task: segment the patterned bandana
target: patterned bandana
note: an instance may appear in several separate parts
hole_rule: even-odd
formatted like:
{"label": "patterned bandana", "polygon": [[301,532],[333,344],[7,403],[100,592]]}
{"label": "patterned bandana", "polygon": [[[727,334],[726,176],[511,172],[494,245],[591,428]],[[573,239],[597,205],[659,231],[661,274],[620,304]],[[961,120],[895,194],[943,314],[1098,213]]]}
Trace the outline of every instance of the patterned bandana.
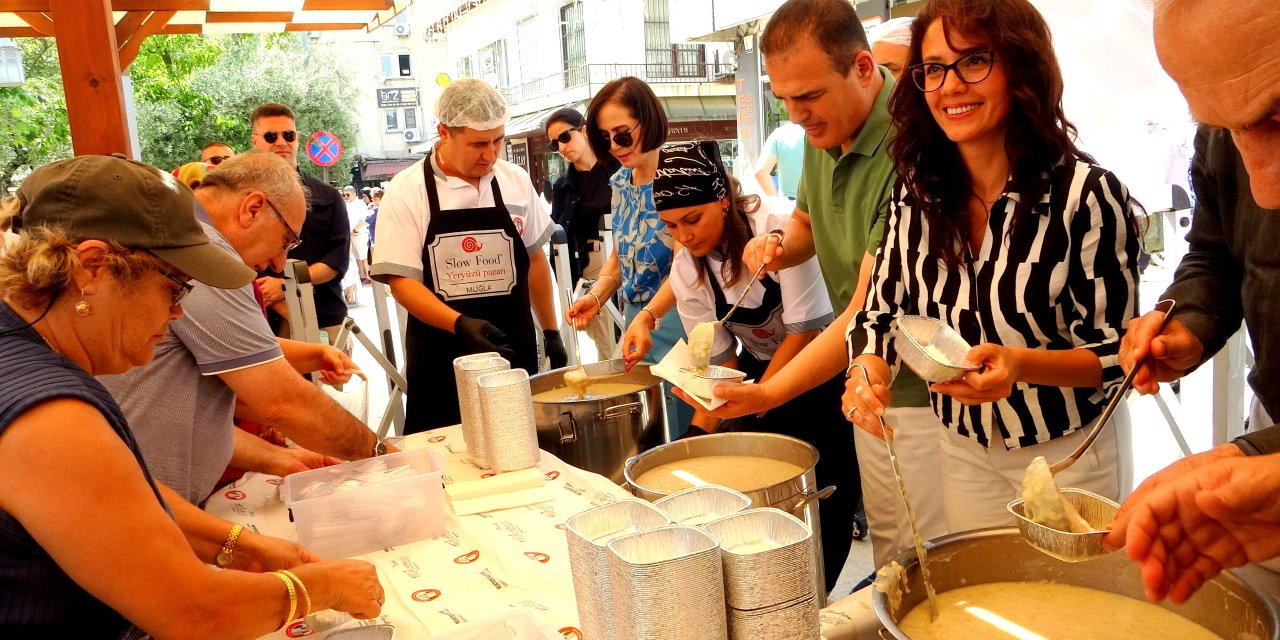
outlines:
{"label": "patterned bandana", "polygon": [[660,211],[695,206],[717,201],[728,196],[728,182],[716,142],[705,140],[668,145],[660,149],[657,172],[652,187],[655,208]]}

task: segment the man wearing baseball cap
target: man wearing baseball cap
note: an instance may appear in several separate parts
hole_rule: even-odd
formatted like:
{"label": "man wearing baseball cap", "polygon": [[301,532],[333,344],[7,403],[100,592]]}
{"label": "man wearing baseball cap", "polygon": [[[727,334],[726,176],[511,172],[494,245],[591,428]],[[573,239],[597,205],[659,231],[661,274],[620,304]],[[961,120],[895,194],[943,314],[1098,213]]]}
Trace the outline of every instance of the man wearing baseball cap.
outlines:
{"label": "man wearing baseball cap", "polygon": [[395,297],[411,314],[406,343],[409,390],[406,431],[410,433],[460,422],[452,360],[464,354],[498,351],[516,367],[535,374],[539,369],[531,305],[543,330],[552,369],[564,366],[567,357],[558,332],[549,262],[543,248],[550,237],[554,223],[525,170],[501,158],[509,109],[499,92],[481,80],[461,79],[448,84],[437,102],[439,142],[424,160],[397,175],[390,183],[378,214],[382,240],[375,244],[371,275],[389,285]]}

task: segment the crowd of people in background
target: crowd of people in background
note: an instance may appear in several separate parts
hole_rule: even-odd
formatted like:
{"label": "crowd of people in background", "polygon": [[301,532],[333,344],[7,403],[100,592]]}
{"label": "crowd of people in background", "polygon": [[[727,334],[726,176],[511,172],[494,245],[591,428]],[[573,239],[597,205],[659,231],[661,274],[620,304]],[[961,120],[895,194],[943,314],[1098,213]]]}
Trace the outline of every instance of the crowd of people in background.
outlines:
{"label": "crowd of people in background", "polygon": [[[890,427],[923,537],[1011,523],[1005,504],[1021,493],[1022,472],[1032,457],[1061,458],[1081,441],[1124,374],[1136,368],[1135,389],[1150,394],[1211,358],[1243,322],[1254,345],[1254,400],[1246,436],[1172,464],[1131,493],[1130,430],[1124,413],[1058,481],[1124,502],[1104,543],[1139,562],[1150,599],[1184,601],[1221,570],[1280,556],[1280,387],[1271,382],[1277,364],[1274,242],[1280,235],[1280,87],[1271,81],[1280,6],[1268,1],[1155,0],[1155,49],[1200,123],[1192,176],[1197,198],[1188,253],[1165,296],[1179,301],[1171,323],[1137,296],[1141,204],[1077,142],[1048,25],[1029,0],[928,0],[916,17],[887,21],[868,35],[848,0],[787,0],[771,17],[759,42],[765,70],[787,116],[751,171],[753,196],[729,173],[714,142],[669,143],[663,103],[643,80],[624,76],[601,87],[584,112],[561,108],[543,124],[548,146],[569,164],[544,201],[525,170],[501,157],[509,108],[499,91],[479,79],[458,79],[444,88],[436,107],[439,143],[383,187],[335,187],[298,170],[299,123],[289,106],[267,102],[249,115],[252,151],[212,140],[194,161],[166,172],[121,157],[85,156],[38,167],[0,209],[0,469],[0,628],[24,636],[255,638],[307,612],[333,608],[363,619],[378,615],[385,597],[372,564],[353,560],[321,560],[305,548],[208,515],[199,506],[228,475],[250,470],[280,475],[385,453],[388,445],[302,375],[339,385],[364,374],[334,345],[291,341],[282,280],[290,259],[305,265],[319,327],[333,341],[363,286],[380,280],[410,316],[406,342],[408,434],[459,422],[452,361],[462,355],[493,350],[530,375],[567,364],[547,249],[556,224],[566,228],[571,281],[584,285],[564,312],[564,323],[582,330],[612,302],[622,309],[620,358],[628,365],[661,359],[698,324],[718,320],[742,293],[742,306],[715,331],[711,362],[747,371],[756,383],[714,390],[725,403],[712,411],[679,389],[667,389],[669,438],[739,430],[771,431],[805,439],[819,450],[818,483],[842,488],[820,506],[830,588],[858,529],[869,527],[877,567],[913,544],[883,442]],[[901,367],[893,320],[918,313],[947,324],[974,346],[966,357],[982,367],[953,382],[928,384]],[[603,220],[611,221],[613,248],[600,260]]]}

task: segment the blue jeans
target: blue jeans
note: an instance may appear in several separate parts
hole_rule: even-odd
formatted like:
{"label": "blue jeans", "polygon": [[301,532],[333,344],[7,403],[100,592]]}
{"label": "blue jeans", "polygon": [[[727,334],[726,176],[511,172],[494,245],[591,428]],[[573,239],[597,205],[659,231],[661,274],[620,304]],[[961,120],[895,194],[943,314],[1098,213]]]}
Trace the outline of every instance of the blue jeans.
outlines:
{"label": "blue jeans", "polygon": [[[677,310],[674,306],[662,319],[662,327],[650,333],[654,345],[644,359],[645,362],[656,363],[661,360],[678,340],[685,339],[685,333]],[[669,439],[673,440],[684,434],[692,420],[694,413],[694,408],[674,395],[670,384],[664,381],[663,385],[666,402],[665,412]],[[627,302],[624,309],[624,320],[627,326],[642,310],[644,305]]]}

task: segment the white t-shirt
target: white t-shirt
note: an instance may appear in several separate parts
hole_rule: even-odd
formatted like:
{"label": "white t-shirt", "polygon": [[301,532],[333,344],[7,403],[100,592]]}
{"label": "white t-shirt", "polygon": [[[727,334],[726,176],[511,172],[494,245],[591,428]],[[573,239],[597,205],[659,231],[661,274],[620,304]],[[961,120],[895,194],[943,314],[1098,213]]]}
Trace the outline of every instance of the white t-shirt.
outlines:
{"label": "white t-shirt", "polygon": [[[799,265],[772,273],[771,277],[779,283],[782,299],[782,313],[766,325],[750,331],[742,327],[737,337],[757,359],[768,361],[786,335],[824,328],[834,320],[834,314],[816,256]],[[714,293],[709,284],[698,279],[696,258],[686,249],[675,256],[670,278],[682,323],[689,334],[698,323],[717,321]],[[727,304],[732,305],[746,286],[750,288],[739,310],[729,320],[731,324],[742,310],[759,308],[766,292],[764,285],[744,269],[737,282],[731,287],[724,287],[721,272],[721,261],[708,254],[706,274],[715,278],[722,288]],[[716,329],[712,352],[712,364],[721,364],[736,354],[736,336],[723,325]],[[753,234],[758,235],[773,229],[784,227],[788,216],[759,212],[750,217]]]}
{"label": "white t-shirt", "polygon": [[[423,174],[423,159],[396,175],[386,189],[378,214],[378,241],[374,244],[372,276],[395,275],[421,280],[423,276],[422,255],[431,214]],[[441,210],[493,207],[494,203],[491,180],[496,174],[505,204],[528,252],[533,254],[550,240],[554,225],[546,204],[536,192],[526,170],[500,158],[495,165],[493,173],[481,179],[479,190],[461,178],[446,176],[440,171],[434,152],[431,158]]]}

